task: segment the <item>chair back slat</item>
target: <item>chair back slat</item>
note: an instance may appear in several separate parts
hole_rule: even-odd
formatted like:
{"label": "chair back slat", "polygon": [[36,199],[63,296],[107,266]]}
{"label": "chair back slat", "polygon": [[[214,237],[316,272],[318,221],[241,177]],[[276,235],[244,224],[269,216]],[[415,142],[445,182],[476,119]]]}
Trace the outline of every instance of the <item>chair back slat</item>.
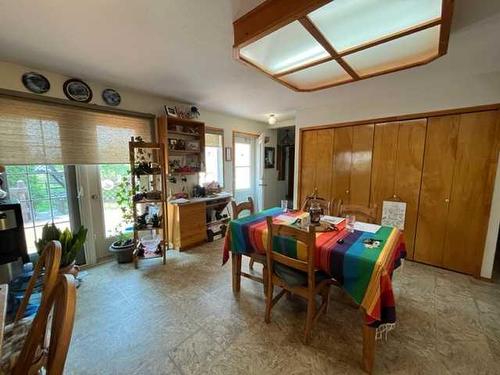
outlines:
{"label": "chair back slat", "polygon": [[[271,216],[266,217],[268,232],[266,254],[268,270],[273,270],[273,262],[277,262],[300,271],[307,272],[308,276],[308,287],[314,288],[315,276],[315,227],[311,225],[307,231],[287,225],[278,224],[274,224]],[[280,237],[288,237],[300,242],[304,243],[307,253],[307,260],[305,261],[290,257],[285,254],[275,251],[274,246],[273,239],[275,236]]]}
{"label": "chair back slat", "polygon": [[331,215],[332,213],[332,206],[331,201],[328,200],[324,198],[318,196],[317,191],[316,189],[315,191],[312,195],[308,196],[305,198],[301,208],[302,211],[308,211],[310,207],[313,203],[315,203],[319,205],[323,212],[321,213],[324,215]]}
{"label": "chair back slat", "polygon": [[[55,286],[50,293],[43,301],[35,317],[18,358],[11,373],[15,375],[35,374],[44,366],[47,374],[56,375],[62,375],[71,338],[74,322],[76,302],[76,289],[75,280],[72,275],[60,274],[57,278]],[[45,337],[50,334],[49,347],[44,347]]]}
{"label": "chair back slat", "polygon": [[295,259],[274,251],[272,255],[272,260],[283,264],[290,267],[297,269],[301,271],[306,272],[308,271],[308,263],[300,260]]}
{"label": "chair back slat", "polygon": [[249,211],[251,215],[255,213],[255,209],[253,199],[250,197],[248,197],[248,201],[242,202],[238,204],[233,200],[231,201],[232,211],[232,218],[233,220],[238,218],[240,213],[243,211],[247,210]]}
{"label": "chair back slat", "polygon": [[59,241],[51,241],[44,248],[38,260],[34,269],[33,274],[29,281],[24,295],[15,317],[15,322],[19,321],[23,317],[37,281],[43,271],[44,272],[41,302],[49,295],[55,284],[58,276],[62,250],[61,245]]}
{"label": "chair back slat", "polygon": [[348,214],[356,215],[356,221],[361,221],[369,223],[375,223],[377,219],[377,204],[370,207],[359,205],[344,205],[342,204],[340,208],[340,216],[343,217]]}

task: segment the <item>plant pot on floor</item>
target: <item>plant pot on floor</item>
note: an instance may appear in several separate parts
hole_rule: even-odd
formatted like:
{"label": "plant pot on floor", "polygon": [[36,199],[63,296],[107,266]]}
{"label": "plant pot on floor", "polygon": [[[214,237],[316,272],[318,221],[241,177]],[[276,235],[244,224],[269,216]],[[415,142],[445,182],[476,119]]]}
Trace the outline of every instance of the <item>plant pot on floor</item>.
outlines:
{"label": "plant pot on floor", "polygon": [[109,247],[109,251],[116,254],[116,258],[118,263],[128,263],[133,261],[133,252],[135,248],[134,241],[132,239],[125,241],[116,241]]}
{"label": "plant pot on floor", "polygon": [[74,263],[76,262],[74,260],[73,262],[66,266],[60,267],[59,272],[61,274],[70,274],[74,276],[76,278],[80,270],[80,267]]}

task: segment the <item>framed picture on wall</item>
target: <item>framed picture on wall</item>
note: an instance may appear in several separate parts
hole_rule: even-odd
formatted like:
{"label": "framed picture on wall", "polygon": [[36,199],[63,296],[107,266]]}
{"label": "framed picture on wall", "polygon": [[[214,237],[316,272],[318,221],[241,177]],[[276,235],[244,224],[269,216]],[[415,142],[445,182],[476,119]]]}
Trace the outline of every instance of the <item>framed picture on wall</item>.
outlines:
{"label": "framed picture on wall", "polygon": [[228,161],[232,161],[232,148],[230,147],[225,147],[225,161],[230,162]]}
{"label": "framed picture on wall", "polygon": [[275,148],[273,147],[265,147],[264,152],[264,167],[267,169],[274,168],[275,166]]}

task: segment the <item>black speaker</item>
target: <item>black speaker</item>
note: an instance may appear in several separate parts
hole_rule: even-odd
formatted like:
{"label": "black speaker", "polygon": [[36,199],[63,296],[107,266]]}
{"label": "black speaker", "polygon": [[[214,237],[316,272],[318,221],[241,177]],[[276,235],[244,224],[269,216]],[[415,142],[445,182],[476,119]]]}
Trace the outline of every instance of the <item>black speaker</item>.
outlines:
{"label": "black speaker", "polygon": [[7,199],[0,200],[0,265],[8,263],[16,260],[21,257],[24,263],[29,262],[29,257],[27,251],[26,241],[24,232],[23,221],[20,203],[11,201]]}

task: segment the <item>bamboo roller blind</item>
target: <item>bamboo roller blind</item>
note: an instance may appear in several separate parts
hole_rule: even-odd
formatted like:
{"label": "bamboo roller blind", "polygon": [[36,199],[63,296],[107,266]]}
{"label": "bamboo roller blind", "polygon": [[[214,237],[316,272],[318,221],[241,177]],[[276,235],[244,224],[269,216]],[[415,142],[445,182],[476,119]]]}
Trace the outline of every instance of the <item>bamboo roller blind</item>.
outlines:
{"label": "bamboo roller blind", "polygon": [[128,142],[132,136],[140,136],[146,141],[151,141],[152,127],[151,119],[127,116],[121,114],[105,113],[88,109],[55,104],[22,100],[0,96],[0,164],[64,164],[68,165],[83,164],[128,163],[129,159],[128,150]]}

